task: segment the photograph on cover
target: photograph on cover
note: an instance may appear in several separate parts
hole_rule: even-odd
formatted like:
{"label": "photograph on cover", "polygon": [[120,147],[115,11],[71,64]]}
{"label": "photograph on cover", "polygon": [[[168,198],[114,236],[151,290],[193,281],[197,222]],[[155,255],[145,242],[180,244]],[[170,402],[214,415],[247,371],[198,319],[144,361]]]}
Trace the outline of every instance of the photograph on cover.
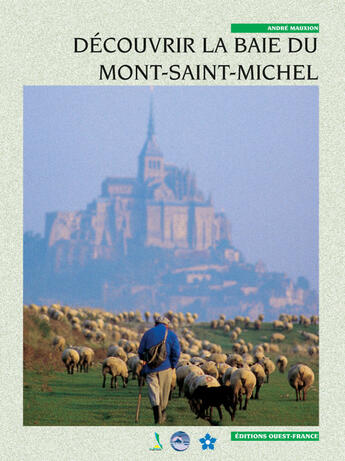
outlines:
{"label": "photograph on cover", "polygon": [[170,425],[197,426],[317,426],[319,421],[318,243],[318,86],[189,87],[87,86],[25,86],[24,91],[24,379],[23,425],[90,426]]}

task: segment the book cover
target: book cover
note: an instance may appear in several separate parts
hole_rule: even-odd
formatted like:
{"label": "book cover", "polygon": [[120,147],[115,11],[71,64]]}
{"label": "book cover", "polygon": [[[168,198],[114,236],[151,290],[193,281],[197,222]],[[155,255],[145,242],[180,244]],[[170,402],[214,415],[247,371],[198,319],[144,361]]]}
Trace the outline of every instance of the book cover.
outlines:
{"label": "book cover", "polygon": [[343,219],[340,121],[342,117],[339,42],[340,21],[334,6],[327,11],[307,1],[293,13],[285,5],[266,4],[264,10],[220,1],[208,6],[195,0],[186,4],[86,2],[37,3],[17,2],[4,8],[10,39],[3,58],[8,70],[4,80],[4,171],[2,176],[3,210],[3,368],[7,370],[3,395],[3,459],[85,459],[113,456],[122,459],[140,459],[153,456],[174,457],[180,450],[192,458],[227,455],[289,459],[289,446],[305,456],[339,458],[343,443],[337,431],[341,418],[340,370],[335,366],[341,353],[341,279],[344,272],[340,238]]}

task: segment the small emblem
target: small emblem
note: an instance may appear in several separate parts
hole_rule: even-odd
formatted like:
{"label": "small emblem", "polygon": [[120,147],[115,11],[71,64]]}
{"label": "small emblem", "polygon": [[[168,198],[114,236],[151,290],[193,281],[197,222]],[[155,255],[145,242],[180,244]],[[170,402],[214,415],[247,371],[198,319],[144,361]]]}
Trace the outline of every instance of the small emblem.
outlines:
{"label": "small emblem", "polygon": [[163,448],[162,444],[160,442],[159,438],[159,434],[155,432],[155,438],[157,443],[155,444],[153,448],[150,448],[150,451],[161,451]]}
{"label": "small emblem", "polygon": [[173,434],[170,439],[170,443],[173,449],[177,451],[184,451],[188,449],[190,442],[190,440],[189,435],[182,431],[178,431]]}
{"label": "small emblem", "polygon": [[208,433],[207,433],[204,437],[199,439],[200,443],[201,441],[202,449],[205,450],[207,449],[214,450],[214,445],[217,439],[213,437]]}

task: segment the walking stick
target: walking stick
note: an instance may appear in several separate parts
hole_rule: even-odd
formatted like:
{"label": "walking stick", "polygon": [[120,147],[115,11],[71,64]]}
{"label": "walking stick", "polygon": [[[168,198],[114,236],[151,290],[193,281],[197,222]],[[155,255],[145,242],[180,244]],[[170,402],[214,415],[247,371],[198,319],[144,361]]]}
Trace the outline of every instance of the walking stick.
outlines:
{"label": "walking stick", "polygon": [[139,421],[139,417],[141,401],[142,393],[142,389],[144,378],[143,376],[140,376],[140,381],[139,390],[137,406],[136,411],[135,423],[138,423]]}

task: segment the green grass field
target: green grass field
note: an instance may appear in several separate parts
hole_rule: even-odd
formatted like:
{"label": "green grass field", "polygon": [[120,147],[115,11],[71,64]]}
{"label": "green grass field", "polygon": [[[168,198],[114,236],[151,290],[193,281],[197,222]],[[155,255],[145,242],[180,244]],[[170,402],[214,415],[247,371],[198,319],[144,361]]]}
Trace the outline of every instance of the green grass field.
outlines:
{"label": "green grass field", "polygon": [[[106,389],[102,388],[101,366],[97,365],[88,373],[76,373],[70,376],[65,372],[52,369],[24,369],[24,425],[57,425],[62,426],[88,425],[92,426],[109,425],[135,425],[135,416],[138,393],[137,381],[130,380],[127,388],[122,388],[122,382],[120,378],[118,390],[110,389],[110,376],[107,377]],[[264,384],[260,392],[260,401],[250,400],[247,411],[237,411],[235,421],[231,422],[229,414],[223,409],[223,420],[219,425],[248,426],[318,426],[318,359],[307,355],[300,356],[293,354],[292,349],[295,344],[306,344],[299,334],[302,329],[299,325],[294,325],[294,331],[286,334],[287,338],[280,346],[280,350],[289,358],[289,365],[301,361],[311,366],[315,374],[315,382],[309,391],[306,402],[296,402],[294,390],[287,383],[287,373],[283,374],[276,371],[271,375],[269,384]],[[205,421],[196,419],[184,397],[178,398],[178,391],[175,390],[168,408],[166,425],[210,425]],[[196,324],[192,328],[198,338],[205,339],[220,344],[225,352],[231,351],[232,341],[220,330],[211,330],[207,324]],[[264,323],[261,330],[244,330],[240,337],[255,344],[268,341],[273,331],[271,324]],[[153,425],[153,418],[147,394],[147,385],[143,390],[139,425]],[[307,331],[318,333],[318,326],[310,326]],[[274,360],[278,354],[266,354]],[[215,410],[213,417],[218,422],[218,414]]]}

